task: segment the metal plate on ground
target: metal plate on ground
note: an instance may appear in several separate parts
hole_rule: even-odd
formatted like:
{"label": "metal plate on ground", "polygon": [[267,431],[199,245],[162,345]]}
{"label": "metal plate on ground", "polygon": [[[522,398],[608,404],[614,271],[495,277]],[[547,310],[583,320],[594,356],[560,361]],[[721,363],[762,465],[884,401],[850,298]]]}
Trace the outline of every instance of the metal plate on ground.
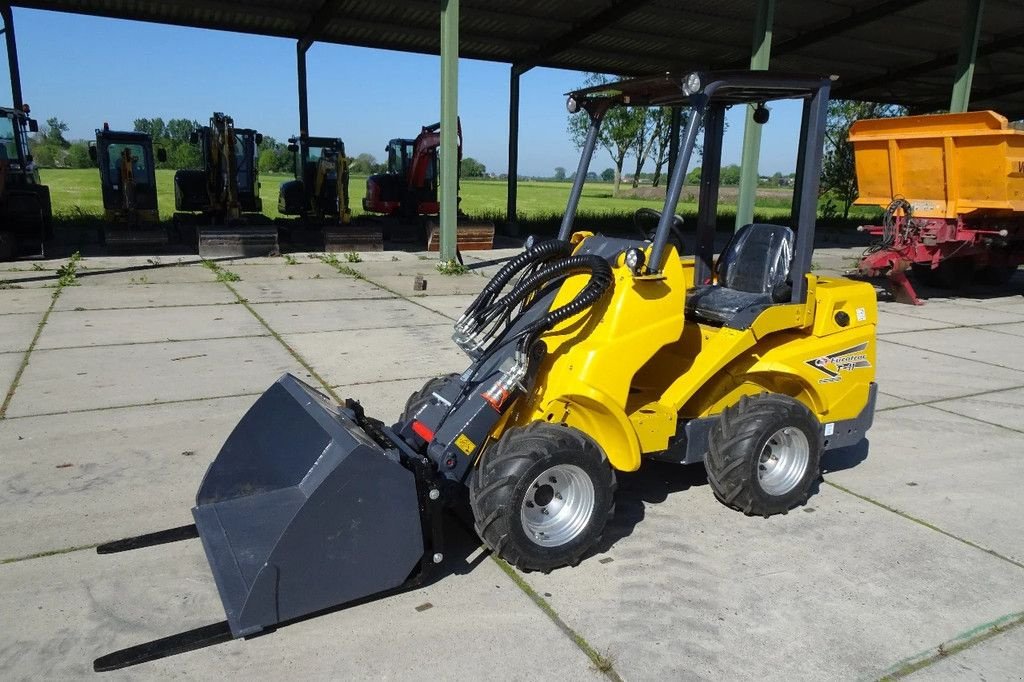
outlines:
{"label": "metal plate on ground", "polygon": [[107,247],[121,249],[133,249],[167,245],[169,241],[168,232],[165,227],[141,228],[116,228],[106,227],[104,231],[104,241]]}
{"label": "metal plate on ground", "polygon": [[346,225],[328,225],[323,227],[324,251],[329,252],[376,251],[383,251],[383,233],[380,225],[369,225],[350,224]]}
{"label": "metal plate on ground", "polygon": [[279,254],[278,231],[276,226],[218,227],[202,227],[198,229],[198,254],[204,257],[255,257]]}

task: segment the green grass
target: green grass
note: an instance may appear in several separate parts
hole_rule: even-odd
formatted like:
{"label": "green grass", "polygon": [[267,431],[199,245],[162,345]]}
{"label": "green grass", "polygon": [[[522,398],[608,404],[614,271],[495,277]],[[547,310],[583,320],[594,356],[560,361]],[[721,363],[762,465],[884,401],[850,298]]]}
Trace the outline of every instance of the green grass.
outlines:
{"label": "green grass", "polygon": [[[80,223],[98,220],[103,213],[98,172],[94,169],[42,169],[42,180],[50,187],[56,218]],[[613,198],[611,184],[591,181],[584,186],[577,225],[580,229],[609,229],[609,222],[617,224],[641,207],[661,209],[662,199],[651,197],[650,187],[638,193],[649,197],[634,197],[628,184],[622,187],[622,196]],[[518,203],[520,220],[528,231],[547,232],[555,229],[563,212],[571,185],[567,182],[524,181],[519,183]],[[461,183],[461,211],[475,218],[490,219],[500,223],[505,221],[506,181],[463,179]],[[758,218],[768,220],[789,216],[790,191],[774,189],[760,190],[755,205]],[[262,174],[260,178],[264,214],[271,218],[281,217],[276,208],[279,184],[292,178],[285,174]],[[174,212],[173,170],[157,170],[159,212],[162,219],[169,220]],[[735,209],[735,188],[722,188],[720,204],[720,218],[723,224],[732,222]],[[350,181],[351,211],[356,216],[363,214],[361,200],[365,186],[365,176],[353,176]],[[696,215],[696,187],[687,186],[676,210],[685,217]],[[869,207],[854,207],[851,211],[852,222],[877,217],[880,211]]]}

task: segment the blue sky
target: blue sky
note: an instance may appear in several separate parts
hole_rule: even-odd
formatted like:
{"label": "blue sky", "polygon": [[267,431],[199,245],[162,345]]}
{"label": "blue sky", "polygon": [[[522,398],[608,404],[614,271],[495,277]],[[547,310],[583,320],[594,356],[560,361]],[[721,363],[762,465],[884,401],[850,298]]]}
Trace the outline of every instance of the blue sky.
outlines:
{"label": "blue sky", "polygon": [[[282,141],[297,130],[295,48],[292,40],[15,8],[24,97],[40,121],[54,115],[70,124],[70,138],[88,138],[106,120],[115,128],[129,128],[137,117],[189,118],[205,122],[214,110],[232,115],[238,126],[253,127]],[[421,125],[439,120],[439,58],[431,56],[316,43],[307,55],[311,134],[343,137],[349,156],[368,151],[379,159],[388,138],[414,136]],[[582,83],[584,75],[575,71],[537,68],[521,77],[520,173],[550,176],[556,166],[575,168],[578,153],[567,136],[563,93]],[[460,113],[465,140],[464,154],[482,161],[490,171],[503,172],[507,169],[508,102],[508,65],[464,59],[460,61]],[[796,103],[777,103],[764,133],[760,169],[762,174],[793,171],[799,114]],[[742,112],[732,111],[725,142],[724,163],[739,163],[742,128]],[[612,165],[606,152],[599,151],[590,167],[598,172]],[[0,67],[0,103],[10,98],[7,71]]]}

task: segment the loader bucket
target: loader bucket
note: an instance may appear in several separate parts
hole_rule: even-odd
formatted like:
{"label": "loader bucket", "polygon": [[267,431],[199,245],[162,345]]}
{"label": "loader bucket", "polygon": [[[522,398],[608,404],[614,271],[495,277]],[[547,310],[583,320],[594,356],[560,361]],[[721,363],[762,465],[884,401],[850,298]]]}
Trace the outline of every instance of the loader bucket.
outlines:
{"label": "loader bucket", "polygon": [[288,373],[266,391],[240,421],[209,468],[197,495],[194,517],[234,638],[251,635],[277,624],[401,586],[416,571],[425,549],[415,475],[402,464],[396,451],[383,449],[357,422],[354,412],[336,405]]}

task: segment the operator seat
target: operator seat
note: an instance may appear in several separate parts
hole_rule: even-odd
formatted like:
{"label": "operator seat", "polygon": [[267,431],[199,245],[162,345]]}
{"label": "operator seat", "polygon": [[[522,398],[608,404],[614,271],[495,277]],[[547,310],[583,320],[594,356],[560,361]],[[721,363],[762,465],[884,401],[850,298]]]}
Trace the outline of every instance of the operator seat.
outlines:
{"label": "operator seat", "polygon": [[794,235],[790,227],[768,224],[747,224],[735,233],[720,255],[716,265],[717,283],[697,286],[687,294],[686,312],[707,322],[727,324],[741,311],[755,307],[759,310],[765,306],[788,301],[791,291],[789,277],[792,258]]}

